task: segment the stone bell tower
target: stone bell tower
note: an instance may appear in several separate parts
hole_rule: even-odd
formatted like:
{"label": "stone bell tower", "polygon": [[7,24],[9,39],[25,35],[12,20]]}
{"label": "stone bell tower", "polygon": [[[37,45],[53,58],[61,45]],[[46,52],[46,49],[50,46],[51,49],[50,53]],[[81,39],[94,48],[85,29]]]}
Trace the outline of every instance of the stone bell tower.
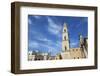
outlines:
{"label": "stone bell tower", "polygon": [[68,51],[69,51],[69,42],[68,29],[66,23],[64,23],[63,27],[62,40],[62,50],[63,52]]}

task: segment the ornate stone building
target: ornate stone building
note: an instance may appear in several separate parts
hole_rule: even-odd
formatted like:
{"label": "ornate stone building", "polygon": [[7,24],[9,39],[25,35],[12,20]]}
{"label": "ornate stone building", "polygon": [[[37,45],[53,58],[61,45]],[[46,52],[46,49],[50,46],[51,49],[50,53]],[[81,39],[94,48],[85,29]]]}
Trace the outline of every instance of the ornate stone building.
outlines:
{"label": "ornate stone building", "polygon": [[75,48],[70,48],[70,44],[69,37],[68,29],[66,23],[64,23],[62,35],[62,52],[56,56],[56,59],[74,59],[87,58],[88,54],[88,47],[87,38],[83,38],[81,34],[80,36],[79,39],[79,47]]}

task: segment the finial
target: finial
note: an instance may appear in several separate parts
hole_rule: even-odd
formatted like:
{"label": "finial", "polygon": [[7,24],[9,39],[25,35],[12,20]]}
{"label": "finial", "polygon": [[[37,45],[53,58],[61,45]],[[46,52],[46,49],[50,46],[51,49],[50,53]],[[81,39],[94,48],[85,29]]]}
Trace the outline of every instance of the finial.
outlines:
{"label": "finial", "polygon": [[67,26],[65,22],[64,23],[64,27]]}
{"label": "finial", "polygon": [[64,27],[67,27],[68,28],[67,22],[66,24],[64,21]]}

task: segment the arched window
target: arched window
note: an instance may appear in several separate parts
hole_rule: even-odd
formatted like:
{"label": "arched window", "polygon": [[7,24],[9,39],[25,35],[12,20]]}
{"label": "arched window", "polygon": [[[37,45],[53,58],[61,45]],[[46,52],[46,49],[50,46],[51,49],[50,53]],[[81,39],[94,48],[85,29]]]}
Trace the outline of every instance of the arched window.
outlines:
{"label": "arched window", "polygon": [[66,40],[66,36],[64,36],[64,40]]}
{"label": "arched window", "polygon": [[65,45],[65,50],[67,50],[67,47]]}
{"label": "arched window", "polygon": [[66,29],[64,29],[64,32],[66,32]]}

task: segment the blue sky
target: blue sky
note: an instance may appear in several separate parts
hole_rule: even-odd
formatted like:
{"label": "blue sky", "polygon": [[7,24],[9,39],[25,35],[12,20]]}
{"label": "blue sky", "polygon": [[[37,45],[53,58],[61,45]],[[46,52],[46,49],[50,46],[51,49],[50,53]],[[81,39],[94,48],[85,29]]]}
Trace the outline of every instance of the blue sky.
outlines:
{"label": "blue sky", "polygon": [[35,15],[28,15],[28,51],[34,51],[32,50],[39,52],[47,52],[52,54],[50,55],[54,55],[52,56],[56,55],[56,54],[61,52],[62,44],[62,33],[63,25],[65,22],[68,26],[69,37],[70,43],[70,48],[80,47],[79,46],[79,34],[82,34],[83,37],[87,37],[88,35],[88,18],[86,17],[75,17],[71,16],[73,17],[69,16],[51,16]]}

